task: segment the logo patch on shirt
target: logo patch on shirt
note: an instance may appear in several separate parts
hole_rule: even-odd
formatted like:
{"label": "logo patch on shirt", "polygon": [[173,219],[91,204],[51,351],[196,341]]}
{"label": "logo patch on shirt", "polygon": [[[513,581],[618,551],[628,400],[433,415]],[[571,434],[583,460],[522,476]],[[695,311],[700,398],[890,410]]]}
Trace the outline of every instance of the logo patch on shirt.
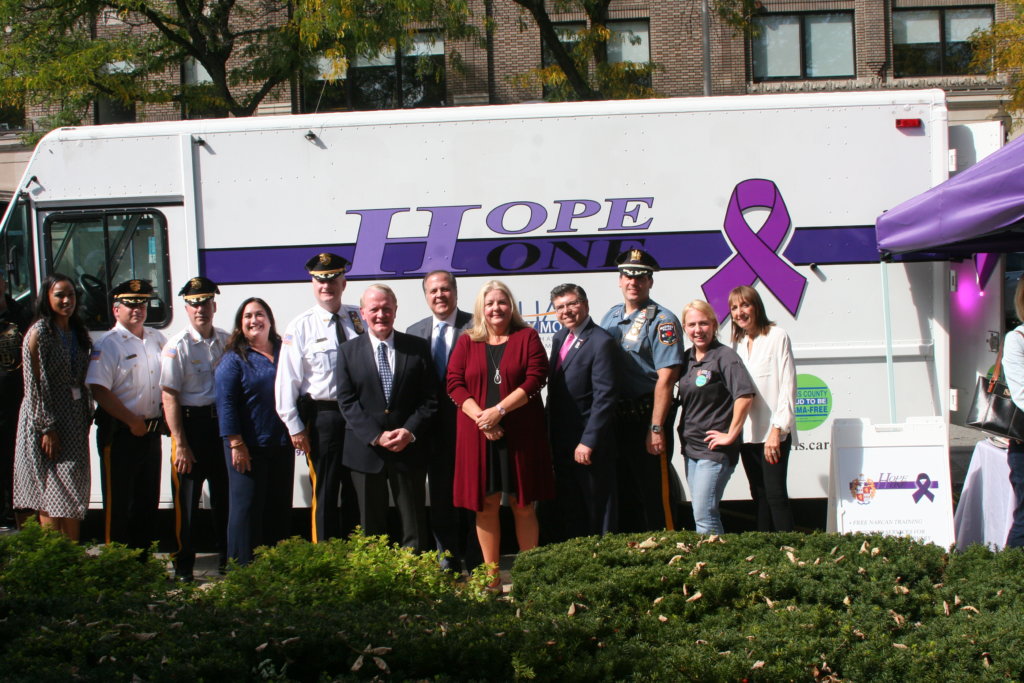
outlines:
{"label": "logo patch on shirt", "polygon": [[101,350],[97,349],[95,349],[91,352],[90,357],[90,361],[97,361],[100,359],[101,355]]}
{"label": "logo patch on shirt", "polygon": [[659,323],[658,330],[658,336],[659,340],[662,344],[670,346],[676,344],[678,340],[678,336],[674,322]]}
{"label": "logo patch on shirt", "polygon": [[293,343],[293,335],[289,334],[285,334],[283,338],[282,343],[285,345],[292,345]]}
{"label": "logo patch on shirt", "polygon": [[172,347],[165,347],[163,353],[164,356],[170,358],[175,358],[177,354],[176,348]]}
{"label": "logo patch on shirt", "polygon": [[695,380],[695,385],[698,387],[702,387],[706,385],[710,379],[712,374],[711,370],[698,370]]}

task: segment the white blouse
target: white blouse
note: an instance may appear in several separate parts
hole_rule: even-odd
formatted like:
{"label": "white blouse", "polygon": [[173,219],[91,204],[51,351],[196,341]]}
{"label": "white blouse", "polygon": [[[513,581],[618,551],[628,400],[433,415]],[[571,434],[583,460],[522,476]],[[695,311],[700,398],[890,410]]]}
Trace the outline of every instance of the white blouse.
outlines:
{"label": "white blouse", "polygon": [[786,332],[773,324],[766,333],[755,337],[748,352],[748,337],[744,336],[740,341],[733,343],[733,348],[743,361],[757,388],[757,392],[743,428],[743,438],[745,443],[765,443],[773,425],[782,431],[780,438],[784,440],[787,432],[792,436],[792,444],[796,446],[795,409],[796,374],[790,339]]}

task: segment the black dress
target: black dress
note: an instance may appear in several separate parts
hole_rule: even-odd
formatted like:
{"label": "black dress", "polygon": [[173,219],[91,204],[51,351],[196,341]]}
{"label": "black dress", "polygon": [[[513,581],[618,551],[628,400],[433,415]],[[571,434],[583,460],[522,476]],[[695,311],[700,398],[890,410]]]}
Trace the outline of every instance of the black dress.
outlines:
{"label": "black dress", "polygon": [[[497,493],[516,495],[516,481],[511,467],[511,463],[505,438],[487,442],[487,496]],[[500,375],[497,371],[506,348],[507,342],[499,345],[486,345],[488,361],[488,380],[486,402],[486,407],[492,407],[500,402]]]}

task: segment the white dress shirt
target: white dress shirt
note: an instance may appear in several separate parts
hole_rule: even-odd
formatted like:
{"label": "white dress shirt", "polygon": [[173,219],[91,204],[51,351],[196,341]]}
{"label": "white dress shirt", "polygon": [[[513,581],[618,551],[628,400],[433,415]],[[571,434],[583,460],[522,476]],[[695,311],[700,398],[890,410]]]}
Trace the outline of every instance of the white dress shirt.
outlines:
{"label": "white dress shirt", "polygon": [[114,327],[96,342],[91,356],[85,383],[98,385],[108,389],[120,400],[127,410],[146,419],[161,416],[161,350],[167,339],[158,331],[144,326],[141,340],[118,322]]}
{"label": "white dress shirt", "polygon": [[796,446],[795,410],[796,372],[790,341],[787,333],[776,325],[771,325],[767,333],[755,337],[748,352],[748,337],[744,336],[733,348],[743,361],[757,388],[757,392],[744,425],[743,438],[745,443],[765,443],[773,425],[781,430],[780,439],[784,440],[787,432],[793,436],[792,444]]}
{"label": "white dress shirt", "polygon": [[223,330],[215,327],[209,339],[203,338],[193,326],[189,326],[169,339],[164,347],[161,362],[161,386],[178,392],[178,400],[181,406],[200,407],[214,405],[216,398],[214,372],[223,354],[229,335]]}

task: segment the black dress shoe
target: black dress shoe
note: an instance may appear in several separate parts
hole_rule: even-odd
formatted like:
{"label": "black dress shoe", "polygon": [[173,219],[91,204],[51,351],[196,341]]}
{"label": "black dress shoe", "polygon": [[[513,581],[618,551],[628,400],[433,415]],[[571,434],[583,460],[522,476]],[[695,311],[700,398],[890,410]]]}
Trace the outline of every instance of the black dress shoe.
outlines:
{"label": "black dress shoe", "polygon": [[181,583],[194,583],[194,575],[191,573],[180,573],[176,572],[174,576],[174,581]]}

